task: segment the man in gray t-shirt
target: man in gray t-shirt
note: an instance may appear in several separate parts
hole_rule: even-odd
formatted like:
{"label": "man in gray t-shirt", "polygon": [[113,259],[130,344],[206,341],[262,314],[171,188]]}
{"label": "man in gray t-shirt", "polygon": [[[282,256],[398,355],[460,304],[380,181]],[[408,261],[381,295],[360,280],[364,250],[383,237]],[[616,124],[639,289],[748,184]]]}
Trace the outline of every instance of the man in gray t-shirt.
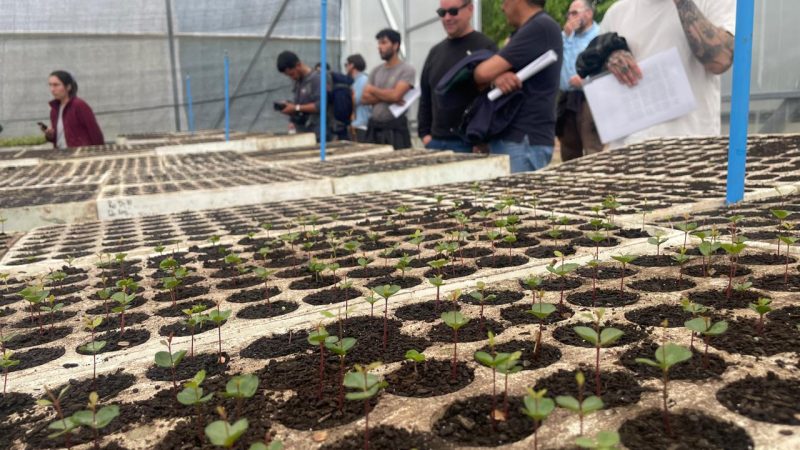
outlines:
{"label": "man in gray t-shirt", "polygon": [[400,60],[399,51],[401,36],[396,30],[384,29],[377,34],[378,46],[381,57],[386,62],[374,70],[370,75],[368,83],[362,95],[362,104],[373,105],[372,115],[369,121],[366,139],[370,142],[381,144],[390,144],[396,149],[411,148],[411,141],[407,118],[405,113],[396,119],[388,107],[392,104],[401,103],[405,94],[412,88],[415,82],[415,69],[407,63]]}
{"label": "man in gray t-shirt", "polygon": [[[298,132],[314,132],[319,143],[320,139],[320,109],[321,99],[320,92],[321,86],[320,73],[312,69],[301,61],[294,52],[284,51],[278,57],[276,69],[294,81],[293,90],[294,97],[293,102],[279,102],[274,105],[282,113],[288,116],[290,121]],[[332,108],[328,106],[327,115],[326,131],[327,140],[330,140],[333,121]],[[328,87],[332,86],[331,78],[328,74]]]}

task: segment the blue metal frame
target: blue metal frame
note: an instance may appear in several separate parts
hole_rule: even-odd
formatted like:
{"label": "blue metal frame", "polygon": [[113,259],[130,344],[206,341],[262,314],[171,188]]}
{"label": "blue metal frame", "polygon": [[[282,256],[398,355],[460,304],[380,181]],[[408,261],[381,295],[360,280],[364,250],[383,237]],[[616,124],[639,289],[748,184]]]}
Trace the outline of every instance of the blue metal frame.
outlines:
{"label": "blue metal frame", "polygon": [[225,51],[224,58],[224,92],[225,114],[225,140],[228,141],[230,140],[230,107],[229,84],[229,57],[227,51]]}
{"label": "blue metal frame", "polygon": [[321,76],[320,91],[320,97],[321,101],[320,106],[320,160],[324,162],[326,157],[327,119],[327,68],[327,0],[321,0],[321,40],[320,49],[321,53],[320,62],[320,72]]}
{"label": "blue metal frame", "polygon": [[749,110],[752,52],[754,0],[737,0],[735,44],[733,68],[732,95],[729,144],[729,153],[726,202],[730,205],[743,201],[744,195],[746,168],[747,143],[749,120]]}
{"label": "blue metal frame", "polygon": [[186,75],[186,89],[187,105],[188,127],[190,134],[194,134],[195,130],[194,118],[193,107],[193,101],[191,87],[191,77]]}

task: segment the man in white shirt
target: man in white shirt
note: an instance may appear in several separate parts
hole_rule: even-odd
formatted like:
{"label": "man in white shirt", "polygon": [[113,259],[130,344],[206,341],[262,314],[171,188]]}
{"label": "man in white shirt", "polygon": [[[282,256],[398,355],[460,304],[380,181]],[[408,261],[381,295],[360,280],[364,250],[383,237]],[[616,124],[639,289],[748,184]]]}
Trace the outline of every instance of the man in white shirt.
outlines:
{"label": "man in white shirt", "polygon": [[620,0],[608,10],[601,24],[601,33],[615,32],[626,39],[631,52],[619,49],[609,56],[606,67],[621,83],[633,86],[643,77],[647,77],[647,73],[643,73],[635,61],[675,47],[680,55],[697,102],[697,109],[686,115],[633,134],[620,141],[611,143],[611,147],[618,147],[653,138],[677,136],[709,136],[721,134],[720,115],[721,102],[720,75],[731,67],[733,60],[735,21],[735,0]]}

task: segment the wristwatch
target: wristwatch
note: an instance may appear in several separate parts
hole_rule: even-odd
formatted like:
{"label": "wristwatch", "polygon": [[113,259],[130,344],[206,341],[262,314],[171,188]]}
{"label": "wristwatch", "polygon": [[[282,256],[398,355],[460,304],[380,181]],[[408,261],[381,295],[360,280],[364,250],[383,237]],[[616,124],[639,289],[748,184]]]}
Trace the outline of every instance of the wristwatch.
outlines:
{"label": "wristwatch", "polygon": [[300,111],[300,106],[299,104],[295,104],[295,112],[299,113]]}

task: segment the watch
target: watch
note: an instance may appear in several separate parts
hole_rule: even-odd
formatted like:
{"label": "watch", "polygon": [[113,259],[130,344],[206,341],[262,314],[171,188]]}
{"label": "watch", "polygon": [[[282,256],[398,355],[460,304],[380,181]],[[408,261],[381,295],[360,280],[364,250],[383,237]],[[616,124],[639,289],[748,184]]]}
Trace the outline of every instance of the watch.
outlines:
{"label": "watch", "polygon": [[300,112],[300,106],[299,104],[295,104],[295,112]]}

